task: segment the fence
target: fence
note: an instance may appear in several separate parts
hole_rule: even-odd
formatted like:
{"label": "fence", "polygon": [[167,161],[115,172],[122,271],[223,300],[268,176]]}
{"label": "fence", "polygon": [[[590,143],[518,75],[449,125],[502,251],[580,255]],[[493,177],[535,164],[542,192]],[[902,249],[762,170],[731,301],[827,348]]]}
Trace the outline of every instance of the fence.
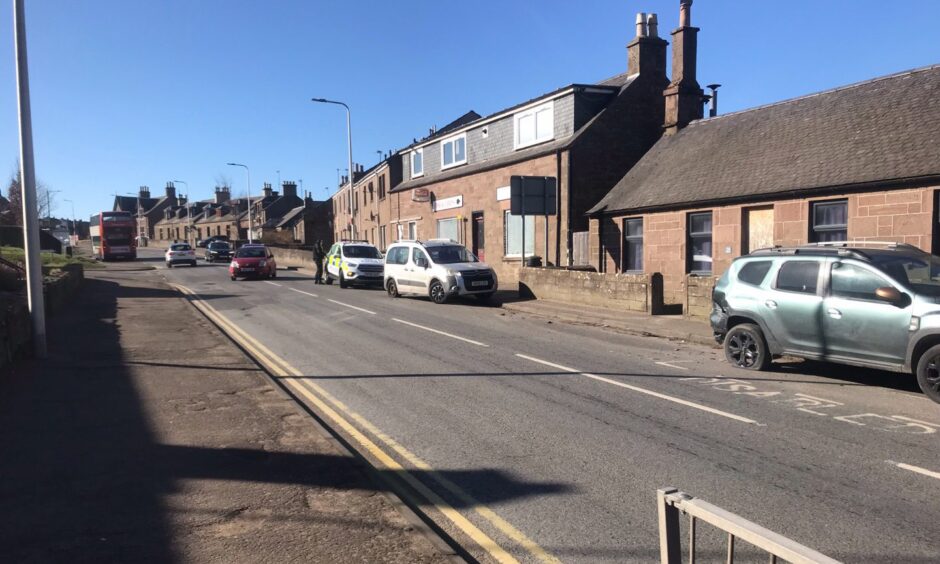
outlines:
{"label": "fence", "polygon": [[733,564],[735,554],[735,540],[740,539],[768,553],[770,564],[776,564],[779,558],[795,564],[839,564],[839,562],[719,507],[691,496],[674,488],[668,487],[657,490],[657,498],[659,522],[660,556],[661,564],[682,564],[679,512],[689,515],[689,564],[694,564],[696,548],[696,521],[700,520],[713,526],[727,534],[728,541],[726,563]]}

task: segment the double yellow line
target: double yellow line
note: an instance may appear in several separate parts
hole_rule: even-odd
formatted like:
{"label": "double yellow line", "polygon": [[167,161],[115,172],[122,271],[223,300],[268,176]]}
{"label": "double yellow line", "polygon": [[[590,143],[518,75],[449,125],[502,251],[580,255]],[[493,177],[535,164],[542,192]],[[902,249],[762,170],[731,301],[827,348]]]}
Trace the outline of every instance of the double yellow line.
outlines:
{"label": "double yellow line", "polygon": [[371,434],[388,449],[396,453],[477,513],[481,517],[541,562],[555,564],[560,561],[490,509],[480,503],[454,483],[434,470],[425,462],[330,394],[316,383],[303,378],[304,374],[279,357],[200,298],[197,293],[184,286],[173,284],[177,289],[186,296],[193,305],[220,328],[298,396],[302,397],[317,409],[319,414],[340,428],[376,460],[380,469],[393,470],[420,498],[403,488],[395,492],[414,506],[431,506],[442,514],[493,558],[500,563],[518,563],[513,556],[400,464],[386,451],[349,421],[354,421]]}

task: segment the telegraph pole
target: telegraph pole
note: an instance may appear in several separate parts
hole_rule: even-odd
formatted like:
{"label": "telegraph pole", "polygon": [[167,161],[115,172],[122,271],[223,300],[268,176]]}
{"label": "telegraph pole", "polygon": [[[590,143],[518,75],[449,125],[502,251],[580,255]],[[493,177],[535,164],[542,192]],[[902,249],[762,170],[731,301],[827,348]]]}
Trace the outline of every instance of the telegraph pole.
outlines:
{"label": "telegraph pole", "polygon": [[39,231],[35,181],[35,175],[28,74],[25,16],[24,0],[14,0],[14,26],[20,137],[20,159],[21,169],[24,241],[28,294],[28,305],[31,319],[34,353],[37,358],[45,358],[47,354],[43,286],[39,249]]}

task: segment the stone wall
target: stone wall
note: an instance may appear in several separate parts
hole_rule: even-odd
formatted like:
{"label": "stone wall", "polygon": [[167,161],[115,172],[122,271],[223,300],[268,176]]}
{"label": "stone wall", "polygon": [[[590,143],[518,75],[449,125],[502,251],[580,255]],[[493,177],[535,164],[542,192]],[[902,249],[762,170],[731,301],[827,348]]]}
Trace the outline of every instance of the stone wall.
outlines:
{"label": "stone wall", "polygon": [[[312,250],[308,249],[294,249],[278,247],[270,247],[279,268],[289,267],[295,267],[311,269],[315,269],[315,265],[313,261]],[[327,246],[324,250],[328,250]]]}
{"label": "stone wall", "polygon": [[48,270],[44,268],[44,282],[43,286],[46,318],[64,309],[78,291],[84,279],[83,267],[79,264],[70,264],[62,267]]}
{"label": "stone wall", "polygon": [[685,316],[692,319],[707,320],[712,310],[712,292],[719,277],[711,276],[701,276],[689,275],[684,283],[685,287],[683,310]]}
{"label": "stone wall", "polygon": [[614,275],[554,268],[522,268],[519,275],[519,285],[521,294],[543,299],[608,308],[617,310],[637,312],[649,312],[651,300],[649,275]]}

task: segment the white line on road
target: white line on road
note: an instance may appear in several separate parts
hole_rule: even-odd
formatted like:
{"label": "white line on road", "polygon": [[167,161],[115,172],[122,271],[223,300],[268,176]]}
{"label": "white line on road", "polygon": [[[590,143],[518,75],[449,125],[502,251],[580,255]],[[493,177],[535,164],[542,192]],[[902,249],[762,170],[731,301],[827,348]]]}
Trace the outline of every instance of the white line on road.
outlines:
{"label": "white line on road", "polygon": [[290,290],[316,298],[319,295],[300,290],[295,288],[289,288]]}
{"label": "white line on road", "polygon": [[488,347],[489,345],[481,342],[462,337],[449,333],[421,325],[396,318],[393,318],[393,321],[407,325],[427,331],[445,336],[482,347]]}
{"label": "white line on road", "polygon": [[914,472],[922,475],[937,479],[940,479],[940,472],[933,471],[923,468],[916,466],[911,465],[904,463],[895,462],[889,460],[887,462],[898,467],[899,468]]}
{"label": "white line on road", "polygon": [[741,416],[713,408],[686,400],[607,378],[602,377],[558,364],[517,353],[516,356],[522,358],[567,372],[576,373],[582,376],[613,385],[662,399],[696,409],[742,422],[762,426],[763,425],[754,420]]}
{"label": "white line on road", "polygon": [[367,313],[367,314],[376,315],[376,312],[375,312],[362,308],[332,299],[328,299],[330,302],[349,308]]}
{"label": "white line on road", "polygon": [[665,366],[676,369],[683,370],[688,370],[688,368],[680,366],[666,362],[657,361],[655,364]]}
{"label": "white line on road", "polygon": [[276,286],[280,287],[283,285],[273,282],[269,281],[265,281],[265,283]]}

